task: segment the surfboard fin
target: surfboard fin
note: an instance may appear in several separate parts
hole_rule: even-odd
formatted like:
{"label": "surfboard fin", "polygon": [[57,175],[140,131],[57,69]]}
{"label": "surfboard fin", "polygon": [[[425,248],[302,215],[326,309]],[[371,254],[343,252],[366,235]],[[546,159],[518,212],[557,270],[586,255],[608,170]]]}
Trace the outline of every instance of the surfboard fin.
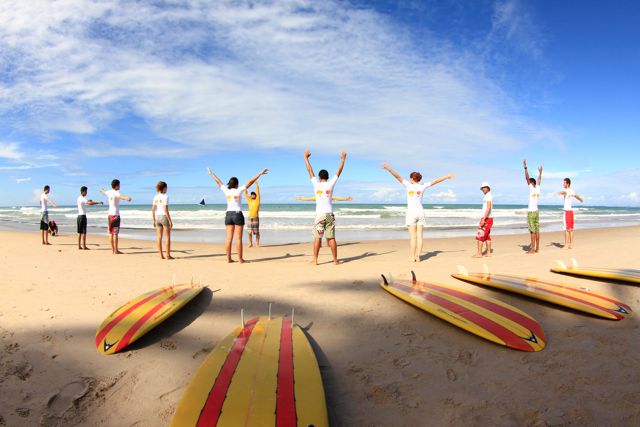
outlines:
{"label": "surfboard fin", "polygon": [[469,272],[468,271],[465,267],[461,265],[457,265],[457,268],[459,272],[459,274],[466,277],[469,276]]}
{"label": "surfboard fin", "polygon": [[575,258],[571,258],[571,263],[573,268],[576,269],[578,268],[578,262]]}
{"label": "surfboard fin", "polygon": [[418,282],[417,281],[416,275],[414,271],[412,270],[411,269],[412,281],[414,283]]}
{"label": "surfboard fin", "polygon": [[567,265],[562,261],[560,260],[556,260],[555,262],[559,269],[563,269],[565,270],[567,269]]}
{"label": "surfboard fin", "polygon": [[270,301],[268,311],[268,319],[271,320],[272,314],[272,304]]}
{"label": "surfboard fin", "polygon": [[386,277],[382,274],[381,275],[381,276],[383,280],[384,285],[387,286],[389,285],[389,282]]}
{"label": "surfboard fin", "polygon": [[296,308],[292,307],[291,316],[291,321],[292,325],[296,324],[294,322],[295,309]]}
{"label": "surfboard fin", "polygon": [[241,323],[243,329],[245,327],[244,314],[244,309],[241,309]]}

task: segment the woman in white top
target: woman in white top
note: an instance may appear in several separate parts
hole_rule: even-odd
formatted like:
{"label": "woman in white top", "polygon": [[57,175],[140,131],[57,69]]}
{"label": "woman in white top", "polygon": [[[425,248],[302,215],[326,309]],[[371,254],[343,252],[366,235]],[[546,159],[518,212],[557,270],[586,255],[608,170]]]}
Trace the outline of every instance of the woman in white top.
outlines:
{"label": "woman in white top", "polygon": [[236,239],[236,245],[239,262],[244,264],[243,253],[243,246],[242,239],[245,222],[244,216],[242,212],[242,194],[245,190],[253,185],[260,177],[268,172],[268,169],[264,169],[246,183],[244,186],[238,187],[239,183],[238,178],[231,177],[226,187],[222,182],[212,171],[209,167],[208,172],[216,182],[225,195],[227,202],[227,209],[225,217],[226,236],[225,247],[228,263],[235,262],[231,257],[231,251],[234,235]]}
{"label": "woman in white top", "polygon": [[418,172],[412,172],[409,176],[409,181],[405,180],[386,163],[381,166],[393,175],[401,184],[405,186],[407,193],[407,203],[406,224],[408,228],[410,236],[410,259],[414,262],[420,262],[420,256],[422,252],[423,240],[423,229],[426,224],[422,198],[423,200],[424,190],[448,179],[452,179],[455,175],[449,174],[427,183],[421,183],[422,175]]}
{"label": "woman in white top", "polygon": [[173,258],[170,253],[171,247],[171,230],[173,225],[171,217],[169,213],[169,199],[167,193],[168,187],[165,181],[159,181],[156,186],[157,194],[153,199],[152,212],[153,225],[156,230],[157,240],[157,247],[162,259],[165,259],[162,248],[163,231],[166,235],[166,260],[172,260]]}

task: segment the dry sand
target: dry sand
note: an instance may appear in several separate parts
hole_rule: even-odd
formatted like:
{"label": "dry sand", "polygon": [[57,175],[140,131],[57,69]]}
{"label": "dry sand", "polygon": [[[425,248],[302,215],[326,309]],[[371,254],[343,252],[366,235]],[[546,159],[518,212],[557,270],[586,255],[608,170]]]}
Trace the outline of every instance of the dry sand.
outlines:
{"label": "dry sand", "polygon": [[[31,425],[166,426],[191,377],[210,350],[240,322],[240,308],[250,315],[264,315],[273,301],[275,313],[287,314],[295,306],[297,323],[305,327],[316,344],[333,426],[544,426],[557,425],[598,426],[640,425],[640,288],[555,275],[548,271],[554,260],[575,257],[585,265],[639,268],[640,228],[578,230],[574,250],[560,249],[561,233],[542,234],[542,253],[531,256],[524,253],[528,235],[495,236],[493,258],[473,260],[474,239],[426,239],[424,261],[418,264],[409,263],[407,241],[341,242],[339,254],[346,264],[333,266],[326,247],[321,251],[321,266],[309,266],[311,244],[267,245],[258,249],[246,249],[247,265],[225,263],[221,244],[175,244],[176,261],[160,261],[150,241],[123,241],[121,246],[127,255],[112,256],[103,236],[88,236],[92,251],[77,251],[73,235],[52,238],[53,246],[40,246],[38,233],[0,232],[1,297],[0,304],[0,426]],[[500,292],[480,290],[526,311],[543,324],[549,341],[545,351],[525,354],[485,341],[406,304],[379,288],[379,273],[407,273],[414,268],[419,279],[441,281],[469,289],[480,289],[449,277],[459,263],[480,271],[483,261],[495,272],[527,274],[583,286],[613,295],[639,311],[621,322],[602,320]],[[211,289],[122,354],[101,357],[95,350],[93,341],[96,328],[111,311],[139,293],[170,283],[175,275],[177,283],[189,281],[192,274]]]}

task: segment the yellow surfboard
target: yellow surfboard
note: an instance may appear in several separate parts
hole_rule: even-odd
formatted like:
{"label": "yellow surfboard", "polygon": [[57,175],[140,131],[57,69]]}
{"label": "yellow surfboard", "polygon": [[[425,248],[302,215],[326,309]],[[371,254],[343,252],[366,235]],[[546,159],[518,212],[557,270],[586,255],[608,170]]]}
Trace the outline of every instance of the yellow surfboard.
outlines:
{"label": "yellow surfboard", "polygon": [[452,277],[467,282],[499,289],[515,293],[607,319],[614,320],[621,320],[631,313],[631,307],[607,295],[566,285],[561,283],[540,280],[534,277],[526,277],[513,275],[495,274],[486,272],[480,273],[469,273],[461,267],[461,274],[453,274]]}
{"label": "yellow surfboard", "polygon": [[198,295],[205,287],[191,283],[165,287],[148,292],[133,299],[117,309],[104,320],[96,332],[95,343],[97,351],[103,354],[112,354],[120,351],[144,335],[173,314]]}
{"label": "yellow surfboard", "polygon": [[568,266],[561,261],[556,261],[557,266],[552,268],[551,271],[556,273],[596,279],[601,279],[609,281],[615,281],[626,282],[636,284],[640,284],[640,269],[618,268],[617,269],[607,268],[580,267],[575,259],[572,259],[572,265]]}
{"label": "yellow surfboard", "polygon": [[180,400],[171,423],[171,427],[220,426],[230,426],[327,427],[328,423],[327,410],[320,371],[313,350],[302,329],[286,318],[274,318],[260,317],[251,320],[235,329],[215,347],[199,368]]}
{"label": "yellow surfboard", "polygon": [[545,346],[546,338],[542,328],[535,319],[519,309],[495,299],[444,284],[417,281],[412,271],[413,280],[394,280],[383,276],[382,288],[393,295],[437,317],[476,335],[498,344],[511,348],[523,351],[533,352],[542,350]]}

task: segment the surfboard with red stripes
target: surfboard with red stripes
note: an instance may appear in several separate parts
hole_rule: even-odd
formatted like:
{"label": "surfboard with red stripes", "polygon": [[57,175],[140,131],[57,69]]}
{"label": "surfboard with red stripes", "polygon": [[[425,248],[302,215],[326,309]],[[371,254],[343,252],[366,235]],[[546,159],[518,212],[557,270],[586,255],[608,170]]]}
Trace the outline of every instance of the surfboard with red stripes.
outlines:
{"label": "surfboard with red stripes", "polygon": [[104,354],[111,354],[119,352],[151,330],[173,314],[198,295],[205,287],[194,284],[183,284],[160,288],[138,296],[117,309],[104,320],[98,329],[95,336],[95,344],[98,352]]}
{"label": "surfboard with red stripes", "polygon": [[486,273],[470,273],[466,274],[453,274],[452,277],[471,283],[482,285],[524,295],[528,297],[540,300],[610,320],[621,320],[631,313],[631,308],[626,304],[610,296],[585,289],[578,288],[556,282],[540,280],[534,277]]}
{"label": "surfboard with red stripes", "polygon": [[514,349],[531,352],[542,350],[546,344],[546,339],[543,329],[537,321],[523,311],[496,299],[464,290],[464,289],[448,285],[414,280],[396,280],[383,276],[381,287],[393,295],[437,317],[476,335],[498,344]]}
{"label": "surfboard with red stripes", "polygon": [[312,348],[302,329],[286,318],[273,318],[261,317],[249,320],[245,325],[237,328],[219,343],[201,365],[180,400],[171,423],[171,427],[255,426],[300,427],[304,426],[327,427],[328,423],[326,404],[320,371]]}

